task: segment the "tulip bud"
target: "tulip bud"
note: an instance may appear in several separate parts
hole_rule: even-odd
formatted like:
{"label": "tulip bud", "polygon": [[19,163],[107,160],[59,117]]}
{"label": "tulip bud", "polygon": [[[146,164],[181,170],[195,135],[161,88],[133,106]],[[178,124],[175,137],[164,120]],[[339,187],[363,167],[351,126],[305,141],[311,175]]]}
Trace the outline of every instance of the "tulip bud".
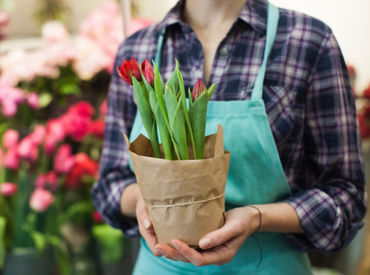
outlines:
{"label": "tulip bud", "polygon": [[202,80],[199,78],[194,87],[192,93],[192,97],[193,101],[201,95],[205,90],[205,86]]}
{"label": "tulip bud", "polygon": [[32,194],[30,200],[30,208],[37,212],[43,212],[47,210],[52,203],[53,203],[54,199],[53,195],[48,191],[41,188],[36,188],[36,189]]}
{"label": "tulip bud", "polygon": [[6,182],[0,185],[0,194],[4,196],[10,196],[16,193],[17,191],[17,187],[14,183]]}
{"label": "tulip bud", "polygon": [[139,81],[141,81],[141,75],[139,66],[137,62],[134,58],[130,58],[132,59],[128,61],[125,58],[120,67],[116,67],[118,75],[120,76],[123,81],[130,85],[134,85],[132,83],[132,76],[133,76]]}
{"label": "tulip bud", "polygon": [[146,59],[141,65],[141,69],[145,78],[150,86],[153,86],[154,82],[154,71],[152,66],[148,60]]}

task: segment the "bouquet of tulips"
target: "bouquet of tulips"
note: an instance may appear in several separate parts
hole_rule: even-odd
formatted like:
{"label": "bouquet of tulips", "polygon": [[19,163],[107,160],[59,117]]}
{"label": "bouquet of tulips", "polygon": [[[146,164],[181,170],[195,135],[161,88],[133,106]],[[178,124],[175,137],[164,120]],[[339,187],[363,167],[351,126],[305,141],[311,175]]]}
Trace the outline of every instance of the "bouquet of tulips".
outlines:
{"label": "bouquet of tulips", "polygon": [[205,134],[207,105],[215,88],[215,83],[207,89],[201,79],[198,80],[192,92],[188,89],[189,99],[189,109],[187,106],[185,89],[182,76],[177,61],[175,70],[170,78],[165,84],[159,72],[158,64],[154,64],[154,69],[147,59],[141,65],[141,70],[136,60],[133,58],[130,60],[125,60],[120,67],[117,67],[117,71],[121,78],[127,83],[133,86],[139,112],[144,126],[152,145],[155,157],[161,158],[161,154],[158,140],[157,129],[162,143],[165,159],[172,160],[189,160],[188,142],[192,144],[192,153],[195,159],[202,159],[203,155]]}
{"label": "bouquet of tulips", "polygon": [[135,59],[124,60],[121,66],[117,66],[117,73],[127,84],[132,85],[141,121],[149,139],[141,135],[130,144],[126,136],[125,137],[138,183],[149,211],[159,243],[169,243],[173,239],[181,239],[192,246],[198,246],[199,239],[205,234],[222,226],[224,222],[224,193],[230,157],[230,152],[224,152],[222,126],[218,127],[217,134],[205,137],[206,125],[207,105],[215,89],[215,85],[206,88],[201,79],[197,81],[192,91],[188,87],[188,101],[186,97],[186,91],[181,73],[177,62],[173,73],[166,83],[162,79],[159,69],[158,64],[154,63],[154,68],[147,59],[140,66]]}

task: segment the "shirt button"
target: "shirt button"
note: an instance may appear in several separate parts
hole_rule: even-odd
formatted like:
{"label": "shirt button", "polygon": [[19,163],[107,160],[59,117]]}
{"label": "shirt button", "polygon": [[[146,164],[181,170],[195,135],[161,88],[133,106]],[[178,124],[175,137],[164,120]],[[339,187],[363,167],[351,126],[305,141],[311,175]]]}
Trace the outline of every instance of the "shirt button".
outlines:
{"label": "shirt button", "polygon": [[220,54],[223,56],[228,54],[228,48],[227,47],[223,47],[222,49],[221,47]]}

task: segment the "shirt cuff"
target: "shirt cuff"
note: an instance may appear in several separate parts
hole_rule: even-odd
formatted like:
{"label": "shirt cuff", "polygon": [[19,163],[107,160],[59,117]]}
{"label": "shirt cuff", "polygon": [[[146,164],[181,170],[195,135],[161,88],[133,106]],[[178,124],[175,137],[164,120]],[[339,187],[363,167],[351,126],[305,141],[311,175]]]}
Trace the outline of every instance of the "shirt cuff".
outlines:
{"label": "shirt cuff", "polygon": [[363,222],[352,222],[348,220],[342,212],[342,210],[328,194],[319,189],[316,188],[294,194],[283,201],[287,203],[295,209],[304,232],[304,234],[286,234],[287,239],[293,243],[299,250],[306,251],[314,248],[326,252],[331,252],[339,250],[348,244],[354,237],[359,229],[363,226]]}
{"label": "shirt cuff", "polygon": [[120,229],[123,233],[125,237],[131,237],[138,236],[139,234],[138,226],[136,218],[128,217],[123,215],[121,211],[121,207],[120,202],[123,191],[131,184],[136,182],[136,177],[131,177],[124,180],[116,182],[109,182],[109,190],[106,190],[108,185],[103,180],[96,182],[91,191],[94,205],[101,215],[104,221],[108,224],[115,228]]}

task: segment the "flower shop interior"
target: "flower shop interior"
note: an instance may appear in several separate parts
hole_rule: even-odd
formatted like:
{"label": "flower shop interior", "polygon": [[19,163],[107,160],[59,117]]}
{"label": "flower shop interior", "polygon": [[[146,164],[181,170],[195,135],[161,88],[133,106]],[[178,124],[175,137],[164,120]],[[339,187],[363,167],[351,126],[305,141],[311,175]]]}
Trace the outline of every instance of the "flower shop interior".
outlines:
{"label": "flower shop interior", "polygon": [[[138,238],[125,238],[121,231],[106,224],[93,205],[90,190],[97,179],[103,141],[105,115],[107,111],[107,95],[117,48],[124,39],[140,29],[160,21],[169,10],[176,4],[177,0],[77,0],[0,0],[0,275],[69,275],[131,274],[139,246]],[[331,27],[340,45],[347,64],[356,101],[366,180],[370,182],[370,49],[370,1],[270,0],[280,7],[300,11],[321,19]],[[347,274],[370,275],[370,213],[366,214],[364,226],[349,245],[342,251],[329,254],[314,251],[309,252],[314,274]]]}

